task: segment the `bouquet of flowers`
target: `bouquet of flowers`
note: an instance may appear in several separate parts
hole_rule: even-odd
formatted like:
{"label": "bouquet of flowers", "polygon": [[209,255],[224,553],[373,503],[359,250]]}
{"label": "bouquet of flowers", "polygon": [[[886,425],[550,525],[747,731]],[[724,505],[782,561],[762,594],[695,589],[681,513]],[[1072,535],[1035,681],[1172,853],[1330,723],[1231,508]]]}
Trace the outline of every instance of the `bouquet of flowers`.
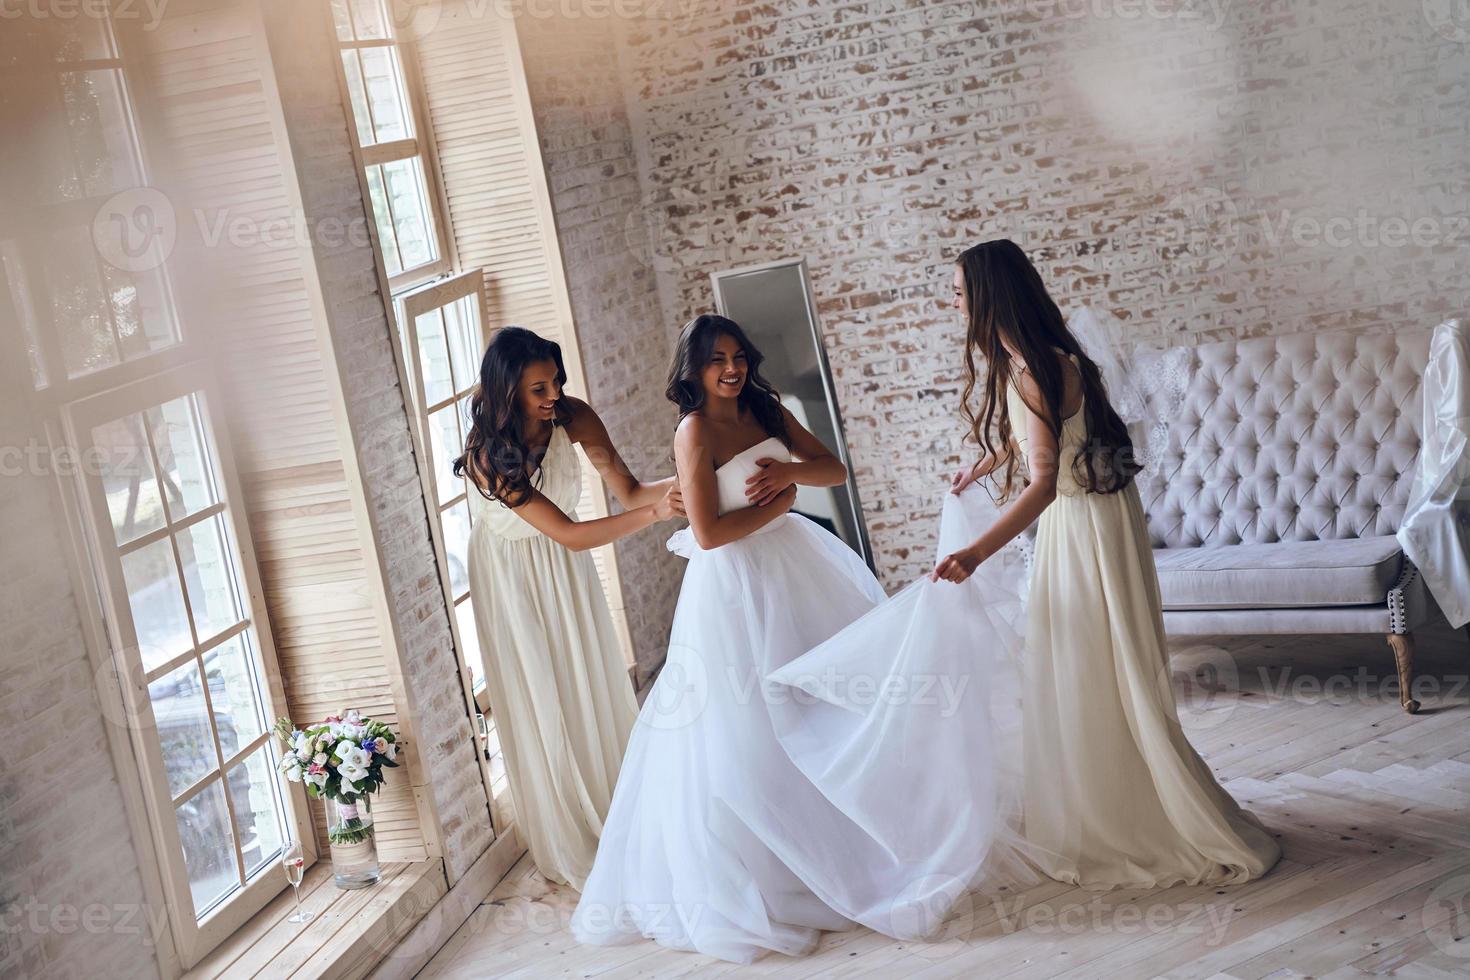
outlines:
{"label": "bouquet of flowers", "polygon": [[312,726],[297,730],[286,718],[279,719],[274,730],[284,747],[280,769],[289,781],[305,783],[309,796],[349,804],[377,791],[384,782],[383,769],[396,767],[397,737],[388,726],[374,720],[360,718],[354,711],[344,717],[333,715]]}

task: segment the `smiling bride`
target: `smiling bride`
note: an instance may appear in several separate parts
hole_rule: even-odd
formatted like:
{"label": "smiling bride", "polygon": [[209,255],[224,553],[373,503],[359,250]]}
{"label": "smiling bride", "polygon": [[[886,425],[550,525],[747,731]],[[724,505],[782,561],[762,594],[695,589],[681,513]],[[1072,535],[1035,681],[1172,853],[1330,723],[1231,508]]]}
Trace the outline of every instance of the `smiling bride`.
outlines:
{"label": "smiling bride", "polygon": [[[747,963],[769,951],[799,956],[815,949],[822,930],[845,929],[859,922],[885,934],[911,938],[930,933],[985,860],[1002,821],[983,804],[996,797],[988,788],[986,715],[969,704],[931,705],[924,678],[894,675],[902,650],[869,659],[871,676],[828,677],[848,690],[900,691],[891,703],[856,697],[852,709],[806,694],[801,678],[779,683],[769,677],[884,601],[884,592],[864,562],[835,536],[792,510],[797,485],[832,486],[846,479],[846,467],[786,410],[759,371],[762,358],[736,322],[708,314],[686,324],[679,341],[666,393],[682,413],[675,439],[676,466],[691,527],[672,537],[669,547],[689,559],[674,618],[668,657],[634,728],[594,863],[571,923],[579,942],[604,945],[647,937],[667,946]],[[950,585],[915,584],[937,598]],[[938,617],[935,628],[971,629]]]}

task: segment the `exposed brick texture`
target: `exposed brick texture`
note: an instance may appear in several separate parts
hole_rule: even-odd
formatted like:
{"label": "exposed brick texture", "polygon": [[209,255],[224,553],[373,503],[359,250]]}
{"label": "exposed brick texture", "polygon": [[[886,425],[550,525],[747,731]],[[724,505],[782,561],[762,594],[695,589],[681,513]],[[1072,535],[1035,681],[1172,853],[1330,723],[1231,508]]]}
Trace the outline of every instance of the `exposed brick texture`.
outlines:
{"label": "exposed brick texture", "polygon": [[[518,25],[533,106],[590,391],[588,396],[633,472],[645,480],[672,474],[671,445],[677,413],[661,392],[670,354],[669,326],[659,304],[631,130],[622,95],[616,46],[605,19],[523,17]],[[640,685],[663,660],[684,561],[668,552],[664,542],[678,525],[666,522],[621,540],[616,547]]]}
{"label": "exposed brick texture", "polygon": [[963,246],[989,237],[1010,236],[1031,253],[1064,310],[1084,302],[1108,308],[1135,327],[1140,341],[1172,343],[1308,330],[1425,325],[1466,307],[1470,291],[1470,162],[1470,29],[1438,17],[1442,4],[1353,0],[994,0],[990,2],[771,0],[755,3],[682,3],[622,23],[625,86],[668,325],[710,306],[709,271],[788,256],[808,258],[864,506],[885,586],[896,588],[929,562],[941,473],[958,462],[962,327],[947,308],[949,262]]}
{"label": "exposed brick texture", "polygon": [[[323,297],[332,314],[333,339],[342,374],[347,415],[362,465],[362,480],[386,574],[391,614],[397,623],[411,705],[400,709],[413,715],[419,755],[443,832],[443,852],[451,883],[463,874],[492,841],[488,802],[475,753],[476,740],[467,710],[409,427],[408,412],[394,357],[393,339],[368,244],[345,235],[337,242],[317,247]],[[360,227],[366,218],[346,127],[350,116],[341,102],[324,10],[308,12],[282,0],[270,0],[264,5],[287,126],[291,131],[308,226],[340,221],[343,227]]]}
{"label": "exposed brick texture", "polygon": [[31,385],[23,356],[0,361],[0,446],[6,447],[0,481],[0,663],[0,835],[0,976],[33,978],[104,977],[153,977],[158,975],[136,855],[108,739],[129,739],[101,710],[74,592],[63,555],[68,534],[55,497],[57,486],[44,432],[33,424],[25,396]]}

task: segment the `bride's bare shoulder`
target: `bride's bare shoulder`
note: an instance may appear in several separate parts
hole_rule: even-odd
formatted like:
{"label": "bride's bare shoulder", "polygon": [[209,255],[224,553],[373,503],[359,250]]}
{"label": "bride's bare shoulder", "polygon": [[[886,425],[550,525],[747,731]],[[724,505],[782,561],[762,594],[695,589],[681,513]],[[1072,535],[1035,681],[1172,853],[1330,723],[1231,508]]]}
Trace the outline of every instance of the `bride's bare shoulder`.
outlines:
{"label": "bride's bare shoulder", "polygon": [[700,446],[704,444],[708,437],[708,422],[697,413],[692,412],[682,417],[676,427],[674,440],[676,448]]}

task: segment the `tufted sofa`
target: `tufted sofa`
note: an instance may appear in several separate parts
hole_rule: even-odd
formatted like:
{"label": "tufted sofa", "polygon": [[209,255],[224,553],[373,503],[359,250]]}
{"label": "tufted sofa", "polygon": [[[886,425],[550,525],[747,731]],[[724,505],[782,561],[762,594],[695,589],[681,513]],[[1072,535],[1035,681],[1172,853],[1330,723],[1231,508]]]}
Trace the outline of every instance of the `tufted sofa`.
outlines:
{"label": "tufted sofa", "polygon": [[1394,651],[1402,705],[1412,713],[1413,630],[1440,614],[1416,569],[1405,557],[1395,535],[1406,510],[1420,444],[1422,420],[1420,381],[1427,361],[1431,330],[1390,333],[1322,332],[1201,345],[1187,352],[1181,407],[1171,415],[1159,462],[1139,479],[1157,563],[1168,631],[1175,636],[1238,634],[1382,633]]}

